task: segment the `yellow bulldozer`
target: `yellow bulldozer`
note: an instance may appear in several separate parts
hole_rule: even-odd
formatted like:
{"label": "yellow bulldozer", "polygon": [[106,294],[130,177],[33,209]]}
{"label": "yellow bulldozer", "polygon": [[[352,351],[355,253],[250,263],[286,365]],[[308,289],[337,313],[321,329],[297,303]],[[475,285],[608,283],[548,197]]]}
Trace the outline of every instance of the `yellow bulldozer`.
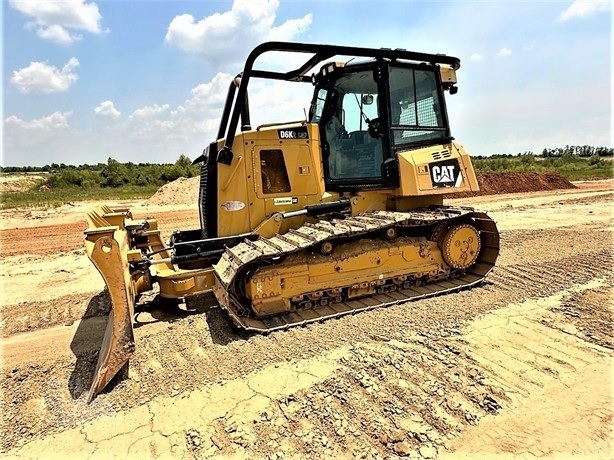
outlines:
{"label": "yellow bulldozer", "polygon": [[[111,300],[111,312],[89,395],[90,402],[126,364],[135,350],[133,323],[135,305],[141,293],[151,291],[157,282],[161,298],[181,299],[211,291],[237,327],[252,331],[269,332],[476,286],[494,266],[499,252],[499,234],[494,221],[482,212],[466,207],[443,206],[443,195],[479,190],[468,152],[451,136],[444,93],[456,94],[459,59],[451,56],[384,48],[380,49],[301,43],[267,42],[256,47],[248,56],[243,71],[231,81],[215,141],[194,161],[201,164],[199,207],[201,228],[174,232],[167,243],[162,241],[155,219],[133,220],[129,209],[101,206],[87,213],[86,252],[104,278]],[[248,87],[253,79],[279,80],[313,85],[313,94],[306,119],[251,126]],[[304,57],[303,64],[289,71],[254,68],[256,59],[272,51],[282,56]]]}

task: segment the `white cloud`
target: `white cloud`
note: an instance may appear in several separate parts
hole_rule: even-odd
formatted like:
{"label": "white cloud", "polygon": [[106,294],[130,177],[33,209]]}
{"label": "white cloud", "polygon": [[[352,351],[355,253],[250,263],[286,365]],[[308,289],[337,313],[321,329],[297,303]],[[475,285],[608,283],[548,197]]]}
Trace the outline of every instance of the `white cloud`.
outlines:
{"label": "white cloud", "polygon": [[59,44],[69,44],[75,41],[81,40],[82,36],[77,34],[72,34],[63,27],[59,25],[53,25],[46,28],[40,27],[37,30],[37,35],[42,38],[51,41],[55,42]]}
{"label": "white cloud", "polygon": [[75,132],[69,124],[69,118],[73,112],[61,112],[57,111],[51,114],[37,119],[25,120],[15,115],[10,116],[4,119],[3,133],[4,153],[2,161],[6,165],[41,165],[52,162],[73,164],[80,151],[87,151],[86,145],[92,145],[96,140],[85,143],[80,142]]}
{"label": "white cloud", "polygon": [[134,111],[129,117],[131,119],[137,119],[150,118],[160,114],[168,110],[169,106],[168,104],[161,105],[155,104],[150,106],[145,106],[141,108]]}
{"label": "white cloud", "polygon": [[497,56],[502,57],[506,57],[511,55],[512,54],[512,50],[509,49],[504,47],[498,52]]}
{"label": "white cloud", "polygon": [[228,87],[232,77],[225,73],[218,73],[209,82],[200,84],[191,90],[188,98],[174,109],[170,109],[168,104],[161,105],[155,104],[136,109],[130,116],[126,128],[126,136],[140,145],[145,140],[152,142],[159,146],[165,146],[164,150],[170,152],[187,153],[193,157],[197,156],[205,145],[214,139],[218,126]]}
{"label": "white cloud", "polygon": [[558,16],[557,21],[562,22],[577,18],[581,19],[592,15],[599,12],[609,11],[611,8],[611,2],[608,0],[593,0],[589,1],[583,0],[576,0],[565,10]]}
{"label": "white cloud", "polygon": [[[216,138],[229,84],[233,77],[229,74],[220,72],[209,81],[198,85],[191,90],[188,97],[179,105],[173,108],[164,105],[154,104],[135,110],[122,126],[123,132],[118,136],[130,144],[128,149],[140,158],[150,158],[152,153],[151,145],[155,147],[157,161],[169,161],[184,153],[193,159],[200,154],[205,146]],[[279,122],[303,119],[303,108],[308,109],[310,101],[312,86],[308,84],[281,82],[265,82],[261,80],[253,80],[250,89],[249,97],[252,127],[268,122]],[[149,152],[143,152],[144,147],[149,145]],[[274,111],[272,107],[272,101],[274,101]]]}
{"label": "white cloud", "polygon": [[67,91],[74,82],[78,81],[78,75],[72,72],[79,64],[78,59],[72,57],[64,66],[61,70],[44,62],[31,62],[29,66],[13,72],[13,76],[10,82],[22,93],[42,93],[46,94]]}
{"label": "white cloud", "polygon": [[38,130],[47,131],[55,129],[60,129],[69,128],[68,119],[73,112],[60,112],[56,111],[48,116],[28,121],[13,115],[5,119],[5,123],[25,130]]}
{"label": "white cloud", "polygon": [[313,89],[313,85],[282,81],[266,82],[262,80],[257,80],[251,85],[250,99],[251,119],[253,128],[262,123],[268,123],[301,120],[305,120],[305,114],[308,113]]}
{"label": "white cloud", "polygon": [[478,62],[483,60],[483,56],[481,54],[477,53],[473,53],[470,57],[470,60],[473,61]]}
{"label": "white cloud", "polygon": [[312,20],[312,15],[308,14],[303,17],[289,20],[278,26],[274,27],[279,0],[234,0],[231,10],[223,13],[216,13],[197,21],[191,14],[184,14],[174,17],[169,25],[165,38],[166,42],[186,52],[200,55],[214,63],[231,59],[241,60],[255,44],[269,40],[290,40],[304,32],[310,27]]}
{"label": "white cloud", "polygon": [[266,40],[281,41],[286,41],[308,30],[312,22],[312,14],[307,14],[302,18],[289,20],[278,27],[271,28]]}
{"label": "white cloud", "polygon": [[94,110],[95,113],[100,116],[115,119],[119,118],[121,114],[115,107],[113,101],[107,100],[98,105]]}
{"label": "white cloud", "polygon": [[67,29],[81,30],[96,34],[102,33],[100,23],[102,19],[96,3],[83,0],[65,0],[61,1],[45,0],[9,0],[9,6],[34,19],[27,23],[26,28],[35,29],[39,37],[62,44],[68,44],[81,39],[81,35],[72,33]]}

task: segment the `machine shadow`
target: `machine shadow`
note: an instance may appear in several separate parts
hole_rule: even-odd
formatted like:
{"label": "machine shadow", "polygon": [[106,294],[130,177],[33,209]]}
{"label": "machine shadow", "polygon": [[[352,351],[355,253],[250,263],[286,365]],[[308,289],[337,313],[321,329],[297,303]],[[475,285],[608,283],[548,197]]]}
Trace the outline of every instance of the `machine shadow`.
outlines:
{"label": "machine shadow", "polygon": [[[154,322],[162,321],[171,323],[188,316],[195,315],[204,315],[212,341],[215,345],[227,345],[235,341],[246,340],[255,334],[236,328],[224,311],[218,307],[218,303],[213,293],[206,293],[187,298],[183,304],[175,300],[165,299],[158,296],[148,303],[142,305],[142,309],[137,307],[135,314],[135,329]],[[150,320],[144,319],[140,313],[146,313]],[[206,334],[207,330],[197,331]]]}
{"label": "machine shadow", "polygon": [[78,399],[83,393],[87,393],[92,382],[98,358],[98,354],[101,347],[106,327],[107,320],[110,310],[110,299],[106,288],[91,298],[81,319],[69,347],[77,360],[69,378],[68,386],[72,399]]}
{"label": "machine shadow", "polygon": [[[235,341],[247,340],[256,333],[236,329],[226,313],[217,306],[217,302],[212,292],[188,298],[182,304],[176,300],[164,299],[157,295],[148,296],[137,303],[133,323],[134,329],[161,322],[173,323],[189,316],[204,315],[213,343],[217,345],[227,345]],[[88,392],[93,379],[110,312],[110,300],[106,288],[91,298],[81,319],[70,345],[71,350],[76,359],[75,364],[68,381],[68,387],[72,398],[76,400],[84,394]],[[112,390],[117,384],[128,377],[128,362],[101,393],[102,394]],[[205,329],[196,333],[206,333]],[[136,345],[138,354],[138,342]]]}

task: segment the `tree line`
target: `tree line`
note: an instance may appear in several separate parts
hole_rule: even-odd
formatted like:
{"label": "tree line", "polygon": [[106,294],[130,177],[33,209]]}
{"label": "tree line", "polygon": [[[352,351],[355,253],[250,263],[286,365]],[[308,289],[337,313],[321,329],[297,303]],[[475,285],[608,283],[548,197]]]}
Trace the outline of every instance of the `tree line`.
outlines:
{"label": "tree line", "polygon": [[[50,173],[36,187],[44,186],[54,189],[71,188],[75,187],[83,189],[108,188],[117,188],[125,186],[146,187],[156,187],[183,177],[194,177],[200,173],[200,165],[193,165],[189,157],[182,155],[174,163],[162,164],[121,162],[109,157],[106,163],[100,163],[93,165],[83,164],[79,166],[53,163],[40,167],[31,166],[17,167],[0,167],[0,173]],[[555,170],[562,172],[584,169],[603,169],[602,174],[611,175],[612,164],[602,158],[614,155],[614,148],[590,146],[573,146],[568,145],[564,147],[544,148],[540,156],[530,151],[520,152],[516,154],[498,154],[487,156],[472,156],[473,164],[478,172],[510,171],[532,171]]]}
{"label": "tree line", "polygon": [[537,155],[532,151],[526,151],[515,154],[472,155],[472,158],[481,159],[514,158],[531,156],[539,158],[557,158],[565,156],[576,156],[585,158],[590,157],[603,157],[614,156],[614,148],[612,148],[601,146],[591,146],[587,145],[579,146],[573,146],[567,145],[563,147],[549,148],[544,148],[541,153]]}
{"label": "tree line", "polygon": [[[113,183],[125,182],[126,178],[132,183],[156,183],[167,181],[169,177],[177,178],[182,176],[189,177],[199,174],[199,165],[192,166],[191,161],[186,155],[181,155],[175,163],[162,164],[144,163],[121,163],[109,157],[106,163],[74,165],[67,165],[63,163],[52,163],[41,167],[37,166],[0,166],[0,172],[9,173],[34,173],[38,172],[55,173],[67,170],[100,172],[112,176],[109,180],[109,187]],[[526,156],[532,156],[540,158],[553,158],[571,155],[582,157],[588,157],[597,156],[601,157],[614,156],[614,148],[587,145],[577,146],[567,145],[563,147],[544,148],[538,156],[532,151],[526,151],[513,154],[473,155],[472,158],[483,159],[512,158]],[[130,180],[133,175],[135,180]]]}
{"label": "tree line", "polygon": [[52,188],[76,187],[83,188],[110,187],[115,188],[128,185],[137,186],[159,186],[182,177],[193,177],[199,174],[200,169],[199,165],[192,165],[192,161],[186,155],[181,155],[174,164],[122,163],[109,157],[106,163],[99,163],[95,165],[82,165],[78,166],[53,163],[42,167],[2,167],[1,172],[50,173],[43,185]]}
{"label": "tree line", "polygon": [[552,157],[561,157],[565,155],[576,155],[580,157],[605,156],[614,156],[614,148],[590,146],[589,145],[577,146],[568,146],[551,149],[544,148],[540,156],[547,158]]}

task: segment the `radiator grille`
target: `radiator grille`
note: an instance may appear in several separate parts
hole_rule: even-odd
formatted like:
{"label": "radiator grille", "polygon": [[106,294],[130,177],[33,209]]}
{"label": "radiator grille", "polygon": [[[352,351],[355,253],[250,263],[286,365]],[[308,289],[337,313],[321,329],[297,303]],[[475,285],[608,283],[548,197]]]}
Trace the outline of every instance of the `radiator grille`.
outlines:
{"label": "radiator grille", "polygon": [[206,210],[207,197],[208,173],[208,161],[201,163],[201,166],[199,195],[200,220],[202,236],[204,238],[208,238]]}
{"label": "radiator grille", "polygon": [[451,153],[447,150],[443,150],[445,151],[431,153],[434,160],[440,160],[451,157]]}

